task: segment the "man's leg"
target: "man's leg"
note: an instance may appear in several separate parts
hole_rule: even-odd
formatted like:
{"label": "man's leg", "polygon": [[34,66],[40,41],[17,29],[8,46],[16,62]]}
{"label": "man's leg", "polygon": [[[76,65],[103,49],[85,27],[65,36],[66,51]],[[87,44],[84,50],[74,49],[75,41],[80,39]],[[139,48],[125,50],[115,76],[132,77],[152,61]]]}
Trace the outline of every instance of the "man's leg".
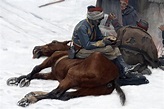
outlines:
{"label": "man's leg", "polygon": [[80,49],[80,50],[76,55],[77,58],[84,58],[88,57],[91,53],[96,52],[100,52],[110,60],[112,60],[116,58],[117,56],[121,55],[119,49],[117,48],[113,48],[112,46],[108,45],[108,46],[100,48],[92,49],[93,50]]}
{"label": "man's leg", "polygon": [[146,84],[150,82],[146,79],[146,77],[136,72],[134,72],[132,71],[132,67],[125,63],[125,62],[122,57],[123,56],[118,56],[114,61],[119,68],[120,70],[119,83],[121,86],[126,85],[137,85]]}

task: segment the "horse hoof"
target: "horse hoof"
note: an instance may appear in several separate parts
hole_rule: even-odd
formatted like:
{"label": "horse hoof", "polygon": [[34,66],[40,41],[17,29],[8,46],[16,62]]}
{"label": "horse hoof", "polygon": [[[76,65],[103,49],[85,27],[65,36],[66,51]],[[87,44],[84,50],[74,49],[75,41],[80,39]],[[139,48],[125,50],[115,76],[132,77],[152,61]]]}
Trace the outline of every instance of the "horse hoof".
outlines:
{"label": "horse hoof", "polygon": [[20,82],[19,86],[22,87],[28,87],[30,84],[30,80],[26,79],[28,78],[23,78]]}
{"label": "horse hoof", "polygon": [[12,77],[14,78],[9,78],[7,81],[7,85],[9,86],[13,86],[13,85],[17,86],[18,84],[18,78],[16,77]]}
{"label": "horse hoof", "polygon": [[22,98],[19,102],[18,100],[18,104],[17,102],[18,106],[20,106],[25,107],[29,105],[30,103],[28,99],[26,98]]}

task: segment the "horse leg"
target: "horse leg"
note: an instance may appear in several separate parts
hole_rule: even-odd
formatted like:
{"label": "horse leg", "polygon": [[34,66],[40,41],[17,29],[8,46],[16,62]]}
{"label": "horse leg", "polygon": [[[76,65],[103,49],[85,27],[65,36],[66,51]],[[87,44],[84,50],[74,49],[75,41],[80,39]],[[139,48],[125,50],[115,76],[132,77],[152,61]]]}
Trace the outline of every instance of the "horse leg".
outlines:
{"label": "horse leg", "polygon": [[70,100],[68,99],[74,98],[86,96],[95,95],[93,96],[104,95],[109,94],[113,92],[114,88],[112,87],[108,87],[107,85],[105,86],[101,86],[89,88],[81,88],[76,90],[78,91],[67,92],[63,94],[63,95],[58,98],[61,100],[65,100],[63,101],[68,100]]}
{"label": "horse leg", "polygon": [[18,102],[17,104],[20,106],[25,107],[29,105],[37,102],[43,99],[57,99],[62,100],[66,101],[64,100],[69,100],[70,98],[74,98],[79,97],[91,95],[101,95],[108,94],[113,93],[111,92],[115,89],[114,88],[110,88],[106,86],[99,86],[101,87],[89,88],[83,88],[76,90],[78,91],[69,92],[65,92],[65,90],[61,90],[61,88],[59,87],[48,93],[46,92],[37,91],[31,92],[27,94],[19,101]]}
{"label": "horse leg", "polygon": [[51,73],[53,72],[48,72],[50,73],[38,73],[34,75],[32,79],[37,79],[50,80],[57,80],[56,77]]}
{"label": "horse leg", "polygon": [[29,86],[30,85],[30,81],[33,79],[36,79],[34,78],[33,77],[33,76],[41,71],[42,69],[47,68],[52,66],[53,62],[50,56],[49,58],[48,58],[39,65],[35,66],[32,71],[32,72],[27,75],[24,75],[19,77],[9,78],[7,81],[7,85],[18,85],[19,83],[20,87]]}
{"label": "horse leg", "polygon": [[19,102],[18,100],[18,105],[24,107],[28,106],[29,104],[36,103],[36,102],[41,100],[44,99],[59,99],[69,88],[70,90],[70,86],[71,88],[73,84],[72,85],[71,81],[62,80],[57,88],[48,93],[47,92],[43,92],[39,91],[31,92],[25,95],[24,99],[23,97]]}
{"label": "horse leg", "polygon": [[48,92],[37,91],[33,91],[35,92],[31,92],[25,95],[24,98],[23,97],[20,101],[19,100],[17,104],[20,106],[25,107],[29,105],[30,104],[36,103],[38,101],[37,97],[41,96],[39,97],[43,96],[42,97],[46,95],[47,93]]}

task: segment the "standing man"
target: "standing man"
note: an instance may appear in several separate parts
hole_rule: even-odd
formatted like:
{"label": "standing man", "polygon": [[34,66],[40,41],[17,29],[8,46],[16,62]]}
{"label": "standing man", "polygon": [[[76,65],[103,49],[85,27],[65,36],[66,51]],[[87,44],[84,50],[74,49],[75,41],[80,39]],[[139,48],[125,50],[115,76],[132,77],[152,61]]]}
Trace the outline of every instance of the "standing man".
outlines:
{"label": "standing man", "polygon": [[136,10],[131,6],[127,4],[129,3],[128,0],[120,0],[121,9],[122,13],[122,20],[123,26],[131,25],[132,26],[136,26],[136,22],[139,20]]}

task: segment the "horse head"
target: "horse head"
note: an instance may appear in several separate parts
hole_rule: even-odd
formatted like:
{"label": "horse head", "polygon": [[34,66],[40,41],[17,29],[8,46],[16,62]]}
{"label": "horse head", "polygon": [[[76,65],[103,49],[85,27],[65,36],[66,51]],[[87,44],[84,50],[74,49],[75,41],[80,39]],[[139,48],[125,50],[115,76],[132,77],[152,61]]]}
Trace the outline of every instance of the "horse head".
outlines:
{"label": "horse head", "polygon": [[68,41],[60,42],[55,40],[50,43],[42,46],[35,46],[33,50],[33,58],[39,58],[43,56],[47,56],[47,57],[51,56],[54,52],[59,51],[64,51],[69,49],[71,47],[67,44],[72,41]]}

